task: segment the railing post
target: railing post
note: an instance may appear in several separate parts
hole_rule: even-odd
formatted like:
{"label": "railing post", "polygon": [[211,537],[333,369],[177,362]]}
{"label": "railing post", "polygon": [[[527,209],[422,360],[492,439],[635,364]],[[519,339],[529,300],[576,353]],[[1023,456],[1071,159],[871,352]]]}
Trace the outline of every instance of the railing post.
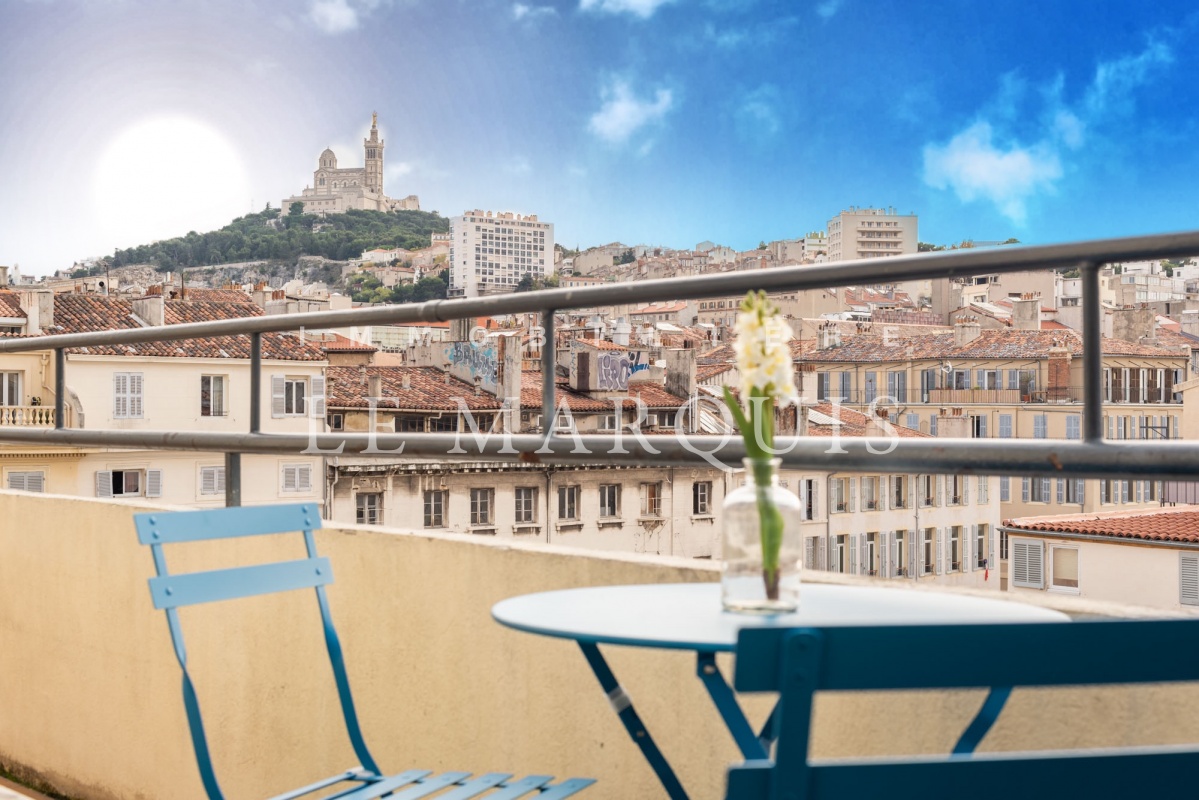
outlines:
{"label": "railing post", "polygon": [[65,350],[61,348],[55,348],[55,429],[65,429]]}
{"label": "railing post", "polygon": [[262,349],[261,333],[250,333],[251,346],[250,365],[250,406],[249,423],[250,433],[255,434],[261,432],[261,371]]}
{"label": "railing post", "polygon": [[241,505],[241,453],[225,453],[225,507],[237,507]]}
{"label": "railing post", "polygon": [[1083,309],[1083,361],[1084,373],[1083,398],[1084,402],[1083,425],[1083,440],[1090,443],[1099,443],[1103,441],[1103,388],[1101,310],[1099,295],[1099,264],[1087,262],[1080,266]]}
{"label": "railing post", "polygon": [[548,435],[552,434],[555,420],[556,352],[554,321],[555,309],[548,309],[542,312],[542,325],[544,333],[544,341],[541,354],[543,380],[542,391],[542,433]]}

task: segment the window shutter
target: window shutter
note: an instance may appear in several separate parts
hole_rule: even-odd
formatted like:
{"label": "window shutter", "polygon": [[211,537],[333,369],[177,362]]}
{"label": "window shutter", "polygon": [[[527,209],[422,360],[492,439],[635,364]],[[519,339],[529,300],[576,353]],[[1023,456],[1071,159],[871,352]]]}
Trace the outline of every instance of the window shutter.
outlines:
{"label": "window shutter", "polygon": [[817,550],[816,558],[818,567],[818,569],[825,570],[827,569],[826,551],[826,538],[822,536],[817,538],[816,546]]}
{"label": "window shutter", "polygon": [[44,492],[44,472],[27,472],[25,478],[25,490],[31,492],[36,492],[40,493]]}
{"label": "window shutter", "polygon": [[201,484],[200,491],[202,495],[210,495],[216,493],[216,468],[212,467],[201,467]]}
{"label": "window shutter", "polygon": [[808,519],[807,514],[808,481],[802,479],[798,481],[797,493],[799,497],[801,510],[804,519]]}
{"label": "window shutter", "polygon": [[7,479],[7,488],[11,490],[24,490],[26,487],[26,477],[27,473],[19,472],[9,472]]}
{"label": "window shutter", "polygon": [[300,492],[311,492],[311,482],[312,472],[311,465],[306,464],[298,467],[297,474],[297,478],[298,488]]}
{"label": "window shutter", "polygon": [[129,415],[128,398],[128,378],[127,374],[121,373],[114,373],[113,394],[114,399],[113,412],[114,418],[125,418]]}
{"label": "window shutter", "polygon": [[1076,502],[1081,505],[1085,503],[1085,479],[1076,479]]}
{"label": "window shutter", "polygon": [[891,573],[891,551],[889,550],[890,542],[890,535],[886,532],[881,532],[878,537],[879,559],[879,577],[890,577]]}
{"label": "window shutter", "polygon": [[858,481],[856,478],[850,478],[847,483],[848,487],[847,510],[853,513],[856,509],[856,496]]}
{"label": "window shutter", "polygon": [[279,418],[284,416],[285,412],[285,376],[271,375],[271,391],[272,395],[271,404],[271,414],[273,418]]}
{"label": "window shutter", "polygon": [[1039,589],[1043,588],[1043,543],[1038,541],[1011,541],[1013,566],[1012,573],[1014,586]]}
{"label": "window shutter", "polygon": [[964,540],[961,545],[962,569],[963,572],[972,572],[974,569],[975,558],[977,557],[973,552],[977,535],[978,526],[974,524],[967,527],[963,528],[962,533]]}
{"label": "window shutter", "polygon": [[310,415],[314,418],[323,419],[326,413],[325,390],[326,379],[318,376],[311,379]]}
{"label": "window shutter", "polygon": [[820,516],[818,505],[819,494],[818,487],[819,484],[814,481],[812,481],[810,490],[813,519],[818,519]]}
{"label": "window shutter", "polygon": [[1199,555],[1182,554],[1180,558],[1180,603],[1184,605],[1199,605]]}
{"label": "window shutter", "polygon": [[129,417],[139,419],[143,417],[143,375],[140,373],[133,373],[129,375]]}
{"label": "window shutter", "polygon": [[988,528],[986,546],[987,554],[987,564],[990,569],[998,570],[998,565],[995,559],[995,533],[993,529]]}
{"label": "window shutter", "polygon": [[815,569],[815,537],[806,537],[804,541],[804,569]]}
{"label": "window shutter", "polygon": [[969,505],[969,476],[960,476],[959,478],[962,482],[962,499],[961,501],[963,505]]}
{"label": "window shutter", "polygon": [[96,481],[96,497],[113,497],[112,476],[112,471],[98,471],[95,473]]}
{"label": "window shutter", "polygon": [[908,577],[915,577],[919,574],[918,565],[918,553],[922,548],[917,546],[917,542],[920,537],[919,531],[914,530],[909,533],[908,562]]}
{"label": "window shutter", "polygon": [[944,541],[946,530],[941,528],[934,529],[935,553],[935,574],[939,575],[946,573],[944,557]]}
{"label": "window shutter", "polygon": [[1022,479],[1022,500],[1026,503],[1030,501],[1030,479],[1026,477]]}
{"label": "window shutter", "polygon": [[1056,480],[1057,500],[1057,504],[1065,504],[1065,480],[1060,478]]}
{"label": "window shutter", "polygon": [[854,534],[849,536],[849,572],[852,574],[859,574],[858,563],[858,535]]}
{"label": "window shutter", "polygon": [[935,478],[935,486],[936,494],[935,505],[939,507],[943,505],[943,494],[944,476],[938,475]]}
{"label": "window shutter", "polygon": [[285,492],[295,492],[297,489],[298,475],[296,466],[284,466],[282,474],[282,490]]}
{"label": "window shutter", "polygon": [[1047,478],[1041,478],[1041,497],[1042,501],[1047,503],[1050,501],[1051,493],[1051,479]]}
{"label": "window shutter", "polygon": [[162,469],[148,469],[146,472],[146,497],[160,497],[162,493],[163,473]]}

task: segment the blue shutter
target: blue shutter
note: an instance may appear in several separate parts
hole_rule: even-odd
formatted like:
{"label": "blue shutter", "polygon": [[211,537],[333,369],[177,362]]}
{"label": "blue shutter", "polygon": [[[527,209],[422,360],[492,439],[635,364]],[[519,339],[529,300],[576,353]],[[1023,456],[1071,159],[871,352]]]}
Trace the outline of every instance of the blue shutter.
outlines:
{"label": "blue shutter", "polygon": [[1022,479],[1022,500],[1026,503],[1030,501],[1030,479],[1026,477]]}

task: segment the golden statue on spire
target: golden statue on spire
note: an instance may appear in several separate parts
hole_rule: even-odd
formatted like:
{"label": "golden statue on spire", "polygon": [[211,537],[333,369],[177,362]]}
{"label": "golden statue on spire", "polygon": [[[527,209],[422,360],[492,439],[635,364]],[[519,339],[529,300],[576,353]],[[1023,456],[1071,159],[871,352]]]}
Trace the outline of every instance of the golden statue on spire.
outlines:
{"label": "golden statue on spire", "polygon": [[378,127],[377,126],[377,112],[372,112],[372,128]]}

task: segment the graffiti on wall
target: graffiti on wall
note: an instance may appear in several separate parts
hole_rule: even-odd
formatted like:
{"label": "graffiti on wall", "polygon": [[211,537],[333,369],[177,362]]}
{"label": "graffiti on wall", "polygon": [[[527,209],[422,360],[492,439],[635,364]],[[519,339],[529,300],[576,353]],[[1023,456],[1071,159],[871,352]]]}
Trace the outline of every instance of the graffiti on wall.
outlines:
{"label": "graffiti on wall", "polygon": [[649,368],[648,361],[644,352],[619,353],[611,352],[602,352],[597,359],[597,385],[599,390],[608,391],[620,391],[627,390],[629,379],[635,374]]}
{"label": "graffiti on wall", "polygon": [[499,370],[497,349],[493,343],[481,346],[466,342],[454,342],[447,345],[446,357],[451,366],[451,373],[457,377],[472,383],[476,377],[480,379],[479,384],[483,390],[494,393],[498,391]]}

